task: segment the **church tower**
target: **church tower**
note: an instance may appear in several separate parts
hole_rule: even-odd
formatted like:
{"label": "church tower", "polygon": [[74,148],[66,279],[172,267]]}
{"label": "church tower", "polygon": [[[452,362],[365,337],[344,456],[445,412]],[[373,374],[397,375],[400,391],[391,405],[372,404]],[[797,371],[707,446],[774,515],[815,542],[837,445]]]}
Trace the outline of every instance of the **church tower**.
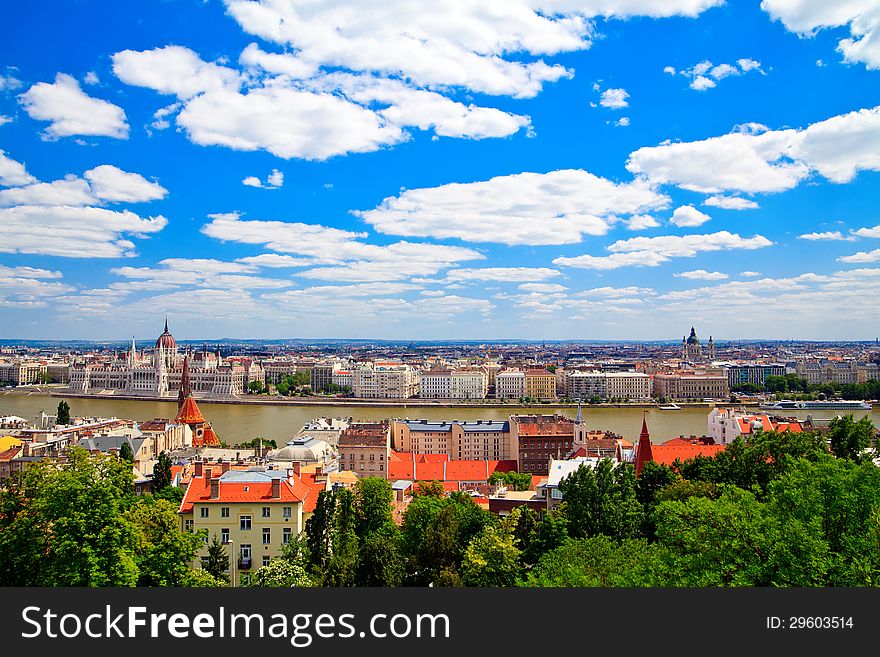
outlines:
{"label": "church tower", "polygon": [[711,335],[710,336],[707,347],[707,356],[709,360],[715,360],[715,346],[714,341]]}
{"label": "church tower", "polygon": [[178,395],[178,410],[179,412],[186,398],[192,394],[191,388],[189,368],[189,359],[188,354],[184,356],[181,383]]}
{"label": "church tower", "polygon": [[643,424],[637,448],[636,464],[635,468],[637,477],[641,473],[646,463],[653,460],[652,448],[649,434],[646,422],[646,412],[643,416]]}

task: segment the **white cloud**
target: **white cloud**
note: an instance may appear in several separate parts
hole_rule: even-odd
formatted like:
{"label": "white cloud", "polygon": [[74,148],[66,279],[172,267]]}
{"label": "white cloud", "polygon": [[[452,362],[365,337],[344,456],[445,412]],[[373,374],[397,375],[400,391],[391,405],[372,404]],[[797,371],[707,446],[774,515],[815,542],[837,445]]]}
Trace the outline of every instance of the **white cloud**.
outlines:
{"label": "white cloud", "polygon": [[674,184],[689,190],[712,193],[728,190],[744,192],[778,192],[793,188],[815,171],[834,183],[847,183],[861,170],[880,170],[880,107],[856,111],[813,124],[804,129],[762,130],[763,126],[755,125],[738,126],[738,131],[700,141],[662,144],[655,147],[642,147],[631,154],[626,168],[634,173],[646,176],[656,184]]}
{"label": "white cloud", "polygon": [[85,206],[97,202],[88,183],[80,178],[71,177],[49,183],[39,182],[0,191],[0,207],[7,207],[19,205],[58,206]]}
{"label": "white cloud", "polygon": [[657,266],[673,258],[682,257],[693,257],[699,253],[726,250],[750,250],[772,246],[772,242],[761,235],[745,238],[726,230],[710,234],[677,236],[637,237],[617,241],[607,247],[611,254],[607,256],[584,255],[573,257],[560,257],[553,260],[553,264],[587,269],[609,270],[630,266]]}
{"label": "white cloud", "polygon": [[661,224],[653,217],[649,215],[635,215],[626,222],[627,228],[629,230],[634,231],[657,227]]}
{"label": "white cloud", "polygon": [[122,139],[127,138],[129,130],[124,111],[110,102],[90,97],[82,91],[76,79],[63,73],[58,73],[54,83],[37,83],[19,97],[23,106],[32,119],[51,122],[44,133],[47,138],[53,139],[72,135],[95,136],[106,136]]}
{"label": "white cloud", "polygon": [[139,174],[126,172],[112,165],[102,165],[85,172],[84,177],[89,183],[95,196],[104,201],[133,203],[138,202],[145,202],[164,198],[168,191],[157,183],[149,181]]}
{"label": "white cloud", "polygon": [[741,276],[749,278],[756,277],[761,275],[760,272],[752,271],[742,271],[744,272],[740,272],[740,276]]}
{"label": "white cloud", "polygon": [[255,176],[248,176],[241,181],[243,185],[267,189],[276,189],[283,186],[284,178],[284,174],[277,169],[273,169],[271,173],[267,177],[265,183]]}
{"label": "white cloud", "polygon": [[699,226],[711,220],[710,216],[689,205],[677,207],[674,212],[670,221],[673,224],[680,227],[694,227]]}
{"label": "white cloud", "polygon": [[12,122],[12,118],[7,116],[1,115],[0,116],[0,126],[7,124]]}
{"label": "white cloud", "polygon": [[416,276],[431,276],[462,261],[484,259],[483,255],[471,249],[445,245],[399,242],[380,246],[359,241],[367,235],[313,224],[252,220],[242,221],[237,214],[210,215],[212,221],[202,227],[202,232],[217,239],[252,244],[259,244],[276,251],[312,257],[316,264],[326,265],[299,272],[298,276],[312,279],[337,281],[394,281]]}
{"label": "white cloud", "polygon": [[25,166],[21,163],[8,157],[3,150],[0,150],[0,185],[5,186],[15,186],[31,184],[37,181],[34,177],[27,172]]}
{"label": "white cloud", "polygon": [[629,97],[629,93],[625,89],[619,88],[609,88],[602,92],[599,104],[604,107],[612,109],[620,109],[630,106],[626,99]]}
{"label": "white cloud", "polygon": [[526,292],[541,293],[541,294],[548,293],[558,293],[563,292],[568,289],[563,285],[552,283],[525,283],[518,286],[519,289]]}
{"label": "white cloud", "polygon": [[760,206],[754,201],[740,197],[734,197],[728,196],[717,195],[707,198],[703,203],[704,206],[717,207],[723,209],[737,210],[756,209]]}
{"label": "white cloud", "polygon": [[95,71],[90,71],[86,73],[83,79],[84,83],[90,85],[96,85],[100,84],[100,80],[98,76]]}
{"label": "white cloud", "polygon": [[721,272],[711,272],[701,269],[696,269],[698,270],[687,271],[675,274],[673,275],[678,278],[683,278],[693,280],[708,280],[706,281],[722,280],[729,279],[728,275]]}
{"label": "white cloud", "polygon": [[387,198],[374,210],[354,212],[379,232],[394,235],[460,239],[472,242],[497,242],[507,244],[562,244],[579,242],[584,235],[604,235],[617,220],[617,215],[637,214],[649,209],[665,207],[669,198],[656,192],[645,182],[616,183],[581,170],[560,170],[547,173],[521,173],[473,183],[453,183],[432,188],[406,190],[396,197]]}
{"label": "white cloud", "polygon": [[25,266],[11,267],[0,265],[0,307],[40,308],[48,306],[55,298],[72,290],[73,288],[59,281],[62,277],[61,272],[35,268]]}
{"label": "white cloud", "polygon": [[757,60],[746,58],[742,58],[737,60],[737,64],[743,72],[747,72],[751,70],[759,69],[762,65]]}
{"label": "white cloud", "polygon": [[289,280],[263,277],[249,275],[257,268],[243,263],[221,261],[214,259],[184,259],[174,258],[160,261],[158,267],[120,267],[112,269],[112,273],[127,279],[134,279],[134,283],[112,284],[113,289],[123,290],[166,289],[184,286],[203,288],[238,290],[253,289],[280,289],[292,287],[294,283]]}
{"label": "white cloud", "polygon": [[690,84],[690,87],[695,90],[702,91],[717,86],[715,81],[707,77],[703,76],[696,76]]}
{"label": "white cloud", "polygon": [[671,66],[666,66],[663,68],[663,72],[670,75],[675,75],[677,72],[675,68]]}
{"label": "white cloud", "polygon": [[866,252],[858,252],[851,255],[839,257],[837,260],[845,263],[867,263],[880,262],[880,249],[876,249]]}
{"label": "white cloud", "polygon": [[618,288],[606,286],[605,287],[593,288],[579,292],[574,296],[590,298],[614,299],[630,297],[649,296],[655,294],[655,289],[633,286]]}
{"label": "white cloud", "polygon": [[828,231],[824,232],[815,232],[798,235],[798,238],[811,241],[851,241],[855,239],[854,237],[844,235],[839,231]]}
{"label": "white cloud", "polygon": [[763,0],[760,7],[775,20],[780,20],[788,30],[803,36],[812,36],[821,29],[849,26],[850,38],[841,39],[838,43],[837,51],[841,53],[845,62],[852,63],[864,63],[868,69],[880,69],[880,7],[870,0],[839,0],[832,2],[821,0]]}
{"label": "white cloud", "polygon": [[690,88],[698,91],[702,91],[716,87],[719,81],[732,76],[738,76],[753,70],[756,70],[763,73],[760,62],[750,58],[739,58],[735,64],[722,63],[717,65],[706,59],[689,68],[677,71],[671,66],[664,67],[664,72],[672,75],[679,74],[690,79]]}
{"label": "white cloud", "polygon": [[306,258],[296,258],[288,255],[272,254],[266,254],[239,258],[235,261],[246,264],[255,265],[260,267],[279,268],[301,267],[315,264],[314,260]]}
{"label": "white cloud", "polygon": [[880,225],[872,227],[865,227],[851,231],[853,235],[863,237],[876,238],[880,238]]}
{"label": "white cloud", "polygon": [[0,73],[0,92],[7,91],[13,91],[17,89],[22,87],[22,82],[10,75],[5,76]]}
{"label": "white cloud", "polygon": [[242,80],[239,73],[231,68],[203,61],[196,53],[185,47],[171,45],[166,47],[143,51],[123,50],[112,55],[113,71],[117,77],[128,84],[153,89],[161,93],[175,95],[181,99],[188,99],[200,93],[212,91],[236,91],[241,85]]}
{"label": "white cloud", "polygon": [[129,211],[114,211],[102,208],[61,206],[53,207],[27,206],[0,208],[0,252],[38,254],[80,258],[115,258],[134,255],[134,244],[123,235],[142,236],[162,231],[168,221],[162,216],[145,219]]}
{"label": "white cloud", "polygon": [[493,267],[491,268],[465,269],[455,269],[447,272],[447,280],[455,282],[470,281],[524,282],[540,281],[559,276],[561,272],[548,268],[508,267]]}
{"label": "white cloud", "polygon": [[623,117],[611,123],[616,127],[626,127],[630,125],[630,119],[627,117]]}

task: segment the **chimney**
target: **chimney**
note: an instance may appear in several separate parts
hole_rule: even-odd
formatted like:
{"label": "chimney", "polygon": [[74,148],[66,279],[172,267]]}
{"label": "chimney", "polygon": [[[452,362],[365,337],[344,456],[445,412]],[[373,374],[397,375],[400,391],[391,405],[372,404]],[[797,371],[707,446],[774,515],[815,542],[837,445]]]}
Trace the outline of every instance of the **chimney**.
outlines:
{"label": "chimney", "polygon": [[211,500],[216,500],[220,498],[220,482],[219,478],[215,479],[210,479],[211,496]]}
{"label": "chimney", "polygon": [[281,495],[281,478],[273,478],[271,481],[271,495],[272,499],[280,499]]}
{"label": "chimney", "polygon": [[321,465],[316,465],[315,470],[315,476],[319,476],[323,474],[323,466]]}
{"label": "chimney", "polygon": [[194,465],[195,467],[194,476],[199,477],[203,476],[203,462],[201,461],[197,461]]}
{"label": "chimney", "polygon": [[224,473],[228,472],[230,468],[230,463],[227,461],[225,461],[221,463],[221,475]]}
{"label": "chimney", "polygon": [[300,476],[301,472],[301,463],[298,461],[294,461],[292,464],[292,469],[293,473],[297,476]]}

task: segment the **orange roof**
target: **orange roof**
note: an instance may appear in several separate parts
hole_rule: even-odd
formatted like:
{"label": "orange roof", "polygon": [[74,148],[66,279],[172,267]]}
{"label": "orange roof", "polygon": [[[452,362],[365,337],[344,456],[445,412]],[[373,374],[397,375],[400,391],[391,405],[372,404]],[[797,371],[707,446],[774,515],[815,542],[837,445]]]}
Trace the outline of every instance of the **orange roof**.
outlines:
{"label": "orange roof", "polygon": [[714,457],[719,452],[725,449],[725,445],[681,444],[652,444],[651,449],[654,462],[665,465],[671,465],[677,459],[683,462],[698,456]]}
{"label": "orange roof", "polygon": [[[213,447],[219,447],[221,444],[219,438],[217,437],[210,424],[208,424],[203,433],[201,440],[201,445],[196,446]],[[194,443],[197,442],[194,438]]]}
{"label": "orange roof", "polygon": [[435,480],[443,482],[480,481],[486,481],[493,472],[498,471],[503,472],[516,471],[516,461],[508,460],[448,460],[448,455],[416,455],[407,460],[404,454],[397,453],[399,460],[393,460],[388,462],[388,479],[393,480],[405,479],[415,481],[431,481]]}
{"label": "orange roof", "polygon": [[299,478],[281,479],[280,498],[273,498],[271,494],[272,482],[268,481],[252,482],[237,482],[220,480],[219,495],[218,499],[211,499],[211,479],[203,477],[193,477],[188,487],[178,513],[192,513],[194,503],[217,503],[250,502],[256,503],[303,502],[311,495],[312,489]]}
{"label": "orange roof", "polygon": [[22,450],[22,446],[15,446],[17,447],[12,447],[0,453],[0,461],[8,461],[16,457],[20,454]]}
{"label": "orange roof", "polygon": [[175,421],[178,423],[193,424],[204,423],[205,419],[201,413],[197,404],[192,396],[188,396],[184,401],[178,413]]}
{"label": "orange roof", "polygon": [[317,501],[319,494],[323,491],[327,490],[326,485],[327,481],[318,481],[315,471],[308,473],[301,473],[300,480],[311,490],[303,502],[303,513],[313,513],[317,505]]}
{"label": "orange roof", "polygon": [[763,431],[790,431],[794,433],[798,433],[802,431],[800,423],[796,421],[788,422],[790,421],[774,423],[767,415],[754,415],[750,416],[745,416],[737,418],[741,434],[750,435],[752,432],[752,423],[757,420],[761,423]]}
{"label": "orange roof", "polygon": [[573,435],[574,431],[574,425],[570,422],[543,422],[541,423],[524,423],[518,424],[518,434],[521,436],[541,436],[564,435]]}

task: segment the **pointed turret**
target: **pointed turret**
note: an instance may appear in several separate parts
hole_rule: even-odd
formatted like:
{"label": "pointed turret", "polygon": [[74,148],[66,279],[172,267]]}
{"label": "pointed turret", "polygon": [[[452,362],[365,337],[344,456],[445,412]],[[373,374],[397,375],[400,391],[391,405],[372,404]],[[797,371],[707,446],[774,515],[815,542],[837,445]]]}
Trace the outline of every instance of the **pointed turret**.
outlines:
{"label": "pointed turret", "polygon": [[646,411],[643,415],[643,423],[640,435],[637,449],[636,466],[636,475],[639,475],[647,462],[653,460],[650,438],[646,422]]}
{"label": "pointed turret", "polygon": [[578,425],[582,424],[582,413],[581,402],[579,398],[578,400],[577,413],[576,412],[575,424]]}
{"label": "pointed turret", "polygon": [[189,369],[189,359],[188,355],[185,355],[183,363],[181,382],[178,397],[178,411],[181,409],[187,397],[192,396]]}

